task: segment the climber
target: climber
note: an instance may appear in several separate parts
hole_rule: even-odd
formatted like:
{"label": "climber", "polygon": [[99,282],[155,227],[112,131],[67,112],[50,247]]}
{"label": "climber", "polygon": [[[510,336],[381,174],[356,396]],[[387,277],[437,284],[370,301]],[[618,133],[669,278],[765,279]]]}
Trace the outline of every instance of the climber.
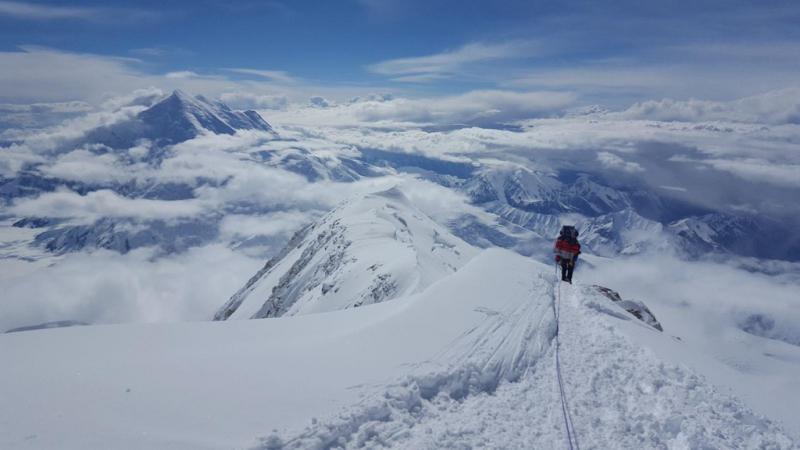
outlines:
{"label": "climber", "polygon": [[571,284],[573,272],[581,247],[577,239],[578,235],[577,229],[573,226],[564,225],[562,228],[554,246],[555,259],[556,263],[561,265],[562,273],[562,280]]}

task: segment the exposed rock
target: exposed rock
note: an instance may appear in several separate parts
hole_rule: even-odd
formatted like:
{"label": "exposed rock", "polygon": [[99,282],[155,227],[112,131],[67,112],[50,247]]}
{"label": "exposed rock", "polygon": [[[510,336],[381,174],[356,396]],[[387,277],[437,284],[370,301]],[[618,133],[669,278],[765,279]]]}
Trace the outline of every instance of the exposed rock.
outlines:
{"label": "exposed rock", "polygon": [[619,293],[603,286],[593,285],[592,287],[620,306],[636,318],[659,331],[663,331],[663,328],[654,315],[644,303],[640,301],[630,300],[623,300]]}

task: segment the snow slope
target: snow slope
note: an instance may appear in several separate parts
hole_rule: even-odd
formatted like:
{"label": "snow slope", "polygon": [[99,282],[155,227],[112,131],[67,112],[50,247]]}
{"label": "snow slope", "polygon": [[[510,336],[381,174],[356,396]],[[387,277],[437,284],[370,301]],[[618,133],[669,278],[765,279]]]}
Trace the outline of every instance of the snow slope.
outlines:
{"label": "snow slope", "polygon": [[494,249],[482,252],[457,271],[415,295],[353,309],[275,319],[163,325],[99,326],[37,331],[0,335],[0,355],[5,365],[0,374],[0,447],[10,449],[39,448],[158,448],[171,449],[236,448],[558,448],[566,445],[554,363],[555,303],[560,298],[560,354],[566,399],[582,448],[794,448],[791,439],[772,422],[756,414],[681,365],[664,362],[631,338],[633,328],[653,342],[672,338],[636,320],[594,287],[555,285],[552,269],[507,251]]}
{"label": "snow slope", "polygon": [[477,250],[451,234],[411,204],[398,188],[388,190],[346,202],[315,223],[298,232],[279,255],[272,259],[239,290],[215,315],[216,321],[231,318],[259,318],[320,312],[351,308],[384,301],[421,291],[435,281],[454,272],[476,254]]}

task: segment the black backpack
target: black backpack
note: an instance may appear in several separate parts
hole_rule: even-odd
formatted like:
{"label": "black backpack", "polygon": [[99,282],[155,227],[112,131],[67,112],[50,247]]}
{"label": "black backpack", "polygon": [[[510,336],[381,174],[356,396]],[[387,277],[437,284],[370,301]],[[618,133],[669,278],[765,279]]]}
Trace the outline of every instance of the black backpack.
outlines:
{"label": "black backpack", "polygon": [[578,235],[578,231],[574,226],[564,225],[562,228],[560,232],[560,236],[571,240],[577,240]]}

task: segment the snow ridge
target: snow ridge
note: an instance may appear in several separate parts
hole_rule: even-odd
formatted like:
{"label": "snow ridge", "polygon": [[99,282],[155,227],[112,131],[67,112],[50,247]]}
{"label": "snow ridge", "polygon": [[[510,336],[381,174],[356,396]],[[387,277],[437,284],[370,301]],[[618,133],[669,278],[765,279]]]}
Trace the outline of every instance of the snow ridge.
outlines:
{"label": "snow ridge", "polygon": [[561,289],[561,285],[556,278],[557,288],[554,290],[558,293],[553,296],[553,310],[556,326],[556,330],[554,338],[555,342],[554,350],[555,356],[555,366],[558,385],[559,395],[566,434],[568,446],[570,450],[579,449],[578,437],[573,424],[572,415],[569,409],[569,404],[564,383],[564,378],[562,372],[560,358],[560,341],[559,337],[560,321]]}
{"label": "snow ridge", "polygon": [[263,439],[257,449],[312,449],[345,448],[404,447],[404,438],[413,436],[418,426],[424,426],[436,409],[445,404],[462,402],[473,396],[491,395],[504,383],[516,383],[526,376],[551,349],[551,344],[556,332],[555,318],[552,314],[552,283],[540,276],[535,282],[535,287],[518,289],[529,294],[540,293],[538,300],[511,305],[503,311],[479,307],[472,310],[485,318],[480,323],[464,332],[425,362],[415,365],[402,380],[370,393],[361,404],[325,421],[314,420],[313,424],[295,436],[284,439],[275,434]]}
{"label": "snow ridge", "polygon": [[[409,367],[407,375],[400,381],[367,393],[361,402],[330,417],[315,420],[300,432],[277,432],[261,440],[255,449],[468,448],[557,448],[563,446],[567,430],[562,419],[557,381],[554,339],[558,330],[564,386],[570,397],[571,413],[579,441],[592,443],[592,448],[794,448],[792,440],[770,421],[748,409],[736,399],[721,393],[689,369],[664,363],[650,351],[635,342],[621,330],[619,323],[638,323],[626,311],[594,287],[562,285],[558,328],[554,308],[554,283],[548,269],[538,265],[538,275],[532,283],[515,284],[505,295],[523,295],[499,310],[486,306],[472,309],[484,318],[424,363]],[[503,259],[496,256],[478,258],[461,270],[459,283]],[[436,298],[453,285],[444,279],[411,303],[418,305]],[[590,306],[605,302],[606,308],[600,309]],[[652,334],[664,335],[642,323]]]}
{"label": "snow ridge", "polygon": [[215,320],[276,317],[348,309],[381,302],[418,292],[440,279],[454,272],[476,254],[477,250],[456,237],[412,205],[401,191],[395,188],[346,202],[294,236],[288,245],[237,292],[214,316]]}
{"label": "snow ridge", "polygon": [[[556,376],[553,268],[501,249],[489,249],[471,258],[460,269],[435,281],[416,294],[354,309],[274,320],[66,328],[1,335],[0,349],[8,368],[0,372],[0,395],[10,407],[0,409],[0,423],[8,424],[0,435],[0,448],[162,448],[357,449],[563,448],[565,435]],[[689,346],[631,316],[623,306],[594,287],[562,284],[559,308],[559,359],[578,441],[594,448],[742,448],[793,449],[796,444],[777,426],[717,389],[683,365],[668,363],[648,348],[668,346],[679,354]],[[53,408],[51,399],[85,399]],[[82,432],[87,422],[95,425],[93,433]],[[411,228],[416,240],[425,235]],[[353,242],[350,251],[365,243]],[[258,442],[253,437],[271,434]]]}

